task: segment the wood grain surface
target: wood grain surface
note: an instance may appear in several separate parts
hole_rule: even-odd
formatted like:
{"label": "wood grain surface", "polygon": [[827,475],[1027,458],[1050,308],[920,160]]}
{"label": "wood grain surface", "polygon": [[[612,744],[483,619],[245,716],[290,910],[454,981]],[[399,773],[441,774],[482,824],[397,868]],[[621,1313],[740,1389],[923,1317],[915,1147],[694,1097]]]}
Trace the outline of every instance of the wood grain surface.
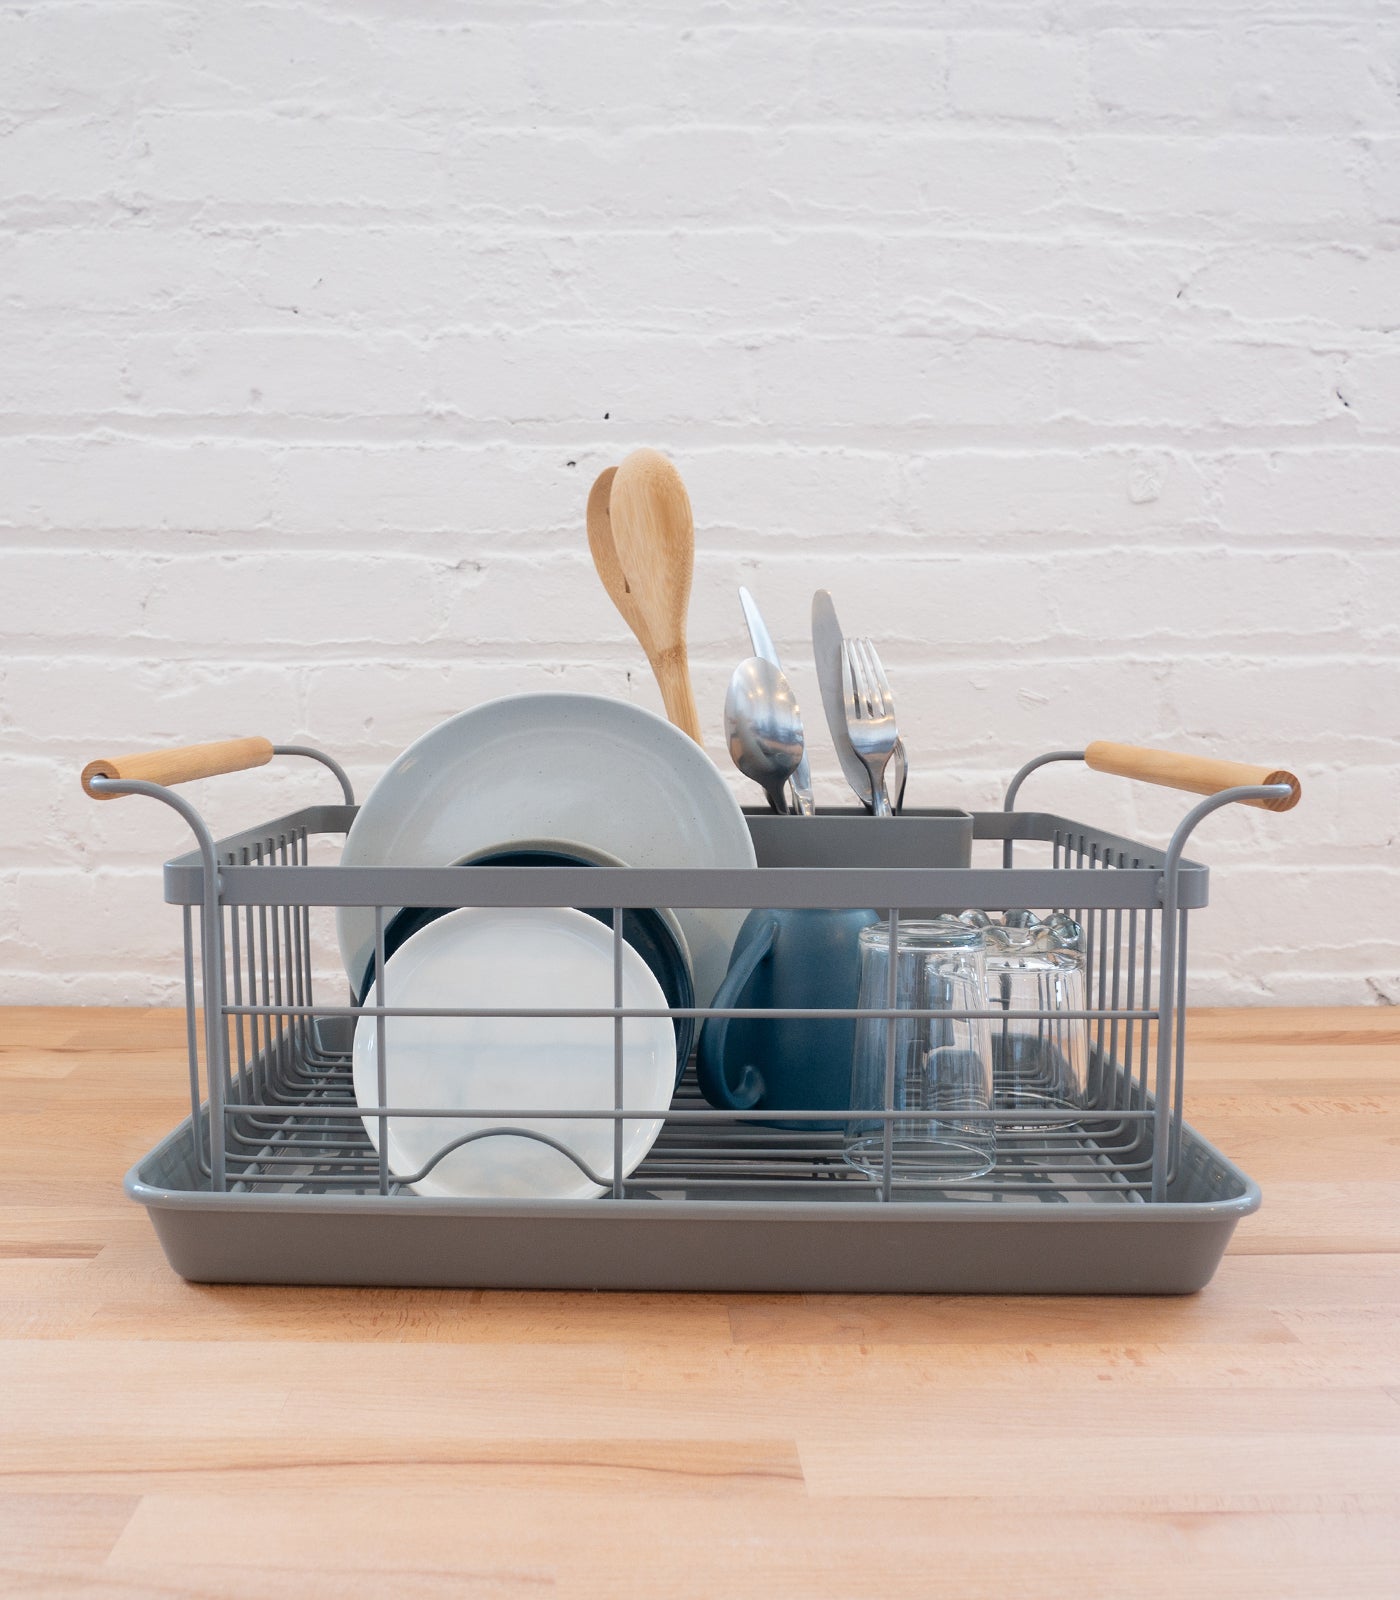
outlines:
{"label": "wood grain surface", "polygon": [[0,1011],[0,1595],[29,1597],[363,1597],[644,1596],[654,1600],[866,1594],[912,1600],[1121,1600],[1207,1592],[1238,1600],[1361,1600],[1400,1593],[1400,1027],[1391,1011],[1194,1013],[1187,1115],[1263,1184],[1266,1199],[1203,1294],[1176,1300],[735,1295],[659,1296],[198,1287],[167,1269],[143,1213],[120,1193],[123,1170],[181,1117],[183,1024],[178,1012]]}

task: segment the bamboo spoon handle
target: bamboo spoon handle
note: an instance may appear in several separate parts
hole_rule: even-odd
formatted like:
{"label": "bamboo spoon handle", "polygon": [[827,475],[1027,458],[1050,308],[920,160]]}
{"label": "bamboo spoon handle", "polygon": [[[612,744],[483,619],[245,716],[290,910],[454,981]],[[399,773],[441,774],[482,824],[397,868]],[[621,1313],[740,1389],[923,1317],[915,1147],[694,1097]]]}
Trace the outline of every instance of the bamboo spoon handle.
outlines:
{"label": "bamboo spoon handle", "polygon": [[693,691],[686,648],[683,644],[651,657],[652,669],[658,683],[669,720],[703,747],[698,710]]}
{"label": "bamboo spoon handle", "polygon": [[145,781],[168,786],[265,765],[274,755],[273,743],[263,737],[245,737],[210,743],[130,754],[113,758],[99,758],[88,763],[82,771],[81,785],[90,798],[105,800],[122,798],[121,795],[97,793],[89,786],[93,778]]}
{"label": "bamboo spoon handle", "polygon": [[1096,770],[1207,796],[1231,787],[1287,785],[1291,794],[1277,799],[1250,800],[1243,803],[1276,812],[1289,811],[1301,799],[1301,785],[1297,777],[1286,770],[1097,740],[1086,747],[1084,758],[1087,765]]}

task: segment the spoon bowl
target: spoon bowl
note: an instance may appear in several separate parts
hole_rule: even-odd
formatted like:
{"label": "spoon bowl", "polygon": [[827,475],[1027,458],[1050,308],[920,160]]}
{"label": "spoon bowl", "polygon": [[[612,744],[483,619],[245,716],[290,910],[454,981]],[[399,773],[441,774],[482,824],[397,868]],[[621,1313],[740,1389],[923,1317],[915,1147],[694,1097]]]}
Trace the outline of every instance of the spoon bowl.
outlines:
{"label": "spoon bowl", "polygon": [[774,811],[783,814],[789,810],[785,792],[788,782],[802,760],[805,744],[801,714],[790,684],[781,670],[769,662],[755,656],[740,663],[732,675],[725,702],[725,732],[731,757],[740,771],[763,788]]}

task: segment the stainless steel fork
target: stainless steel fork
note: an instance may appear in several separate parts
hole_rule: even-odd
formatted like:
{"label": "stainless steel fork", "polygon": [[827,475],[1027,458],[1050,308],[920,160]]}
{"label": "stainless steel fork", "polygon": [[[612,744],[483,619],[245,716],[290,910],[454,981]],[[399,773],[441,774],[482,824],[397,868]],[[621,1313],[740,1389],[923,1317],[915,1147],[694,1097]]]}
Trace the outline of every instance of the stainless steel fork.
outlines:
{"label": "stainless steel fork", "polygon": [[892,692],[878,655],[868,637],[846,640],[842,663],[843,700],[848,732],[853,749],[870,774],[874,812],[878,818],[893,815],[884,779],[885,771],[899,741]]}

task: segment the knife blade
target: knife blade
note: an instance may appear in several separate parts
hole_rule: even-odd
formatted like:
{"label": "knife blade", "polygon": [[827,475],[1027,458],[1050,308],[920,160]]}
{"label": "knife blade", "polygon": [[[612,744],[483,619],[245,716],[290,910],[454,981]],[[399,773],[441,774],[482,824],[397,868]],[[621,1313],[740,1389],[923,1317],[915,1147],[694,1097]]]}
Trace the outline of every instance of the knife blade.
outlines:
{"label": "knife blade", "polygon": [[[826,717],[840,764],[849,785],[868,810],[874,810],[870,776],[864,764],[856,754],[848,733],[842,689],[842,665],[844,638],[829,591],[821,589],[814,594],[812,605],[812,635],[816,670]],[[896,746],[894,762],[894,809],[897,813],[902,807],[907,770],[907,760],[902,740]]]}
{"label": "knife blade", "polygon": [[[754,654],[782,671],[782,664],[758,606],[747,588],[739,586],[739,595],[750,637]],[[792,776],[790,783],[797,813],[806,816],[813,816],[815,812],[809,762],[804,748],[802,758]]]}

